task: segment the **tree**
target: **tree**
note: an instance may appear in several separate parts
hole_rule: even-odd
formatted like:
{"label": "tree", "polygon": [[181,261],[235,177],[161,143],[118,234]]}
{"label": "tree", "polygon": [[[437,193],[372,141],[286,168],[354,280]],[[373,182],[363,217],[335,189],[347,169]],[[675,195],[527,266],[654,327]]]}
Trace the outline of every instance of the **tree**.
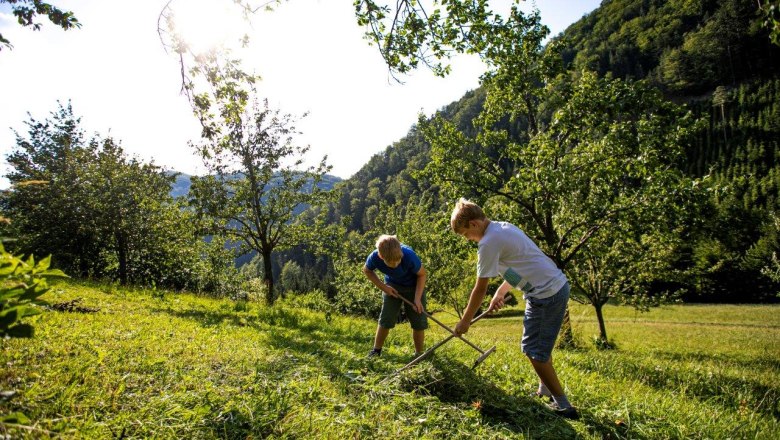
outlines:
{"label": "tree", "polygon": [[[64,30],[68,30],[75,27],[82,27],[72,12],[68,11],[64,11],[48,3],[38,0],[0,0],[0,5],[6,3],[11,5],[12,12],[21,26],[27,27],[31,27],[35,30],[40,30],[42,24],[35,22],[36,15],[46,15],[51,22]],[[0,34],[0,52],[5,45],[9,50],[13,48],[12,43]]]}
{"label": "tree", "polygon": [[667,230],[658,231],[658,225],[648,228],[641,224],[630,221],[624,221],[612,228],[609,234],[595,235],[582,249],[580,253],[567,272],[571,280],[574,291],[573,299],[591,304],[594,308],[599,326],[598,346],[603,347],[610,347],[602,307],[612,300],[625,304],[629,304],[640,310],[645,310],[650,306],[666,302],[671,295],[667,293],[656,293],[651,290],[654,282],[671,272],[670,263],[674,258],[678,235],[671,233]]}
{"label": "tree", "polygon": [[724,140],[724,144],[728,145],[728,141],[726,132],[726,128],[727,122],[725,118],[725,107],[729,100],[729,94],[727,88],[723,86],[718,86],[713,93],[712,99],[712,103],[713,107],[719,107],[721,115],[721,123],[723,131]]}
{"label": "tree", "polygon": [[[593,73],[583,72],[571,83],[550,76],[555,70],[547,54],[536,53],[541,36],[536,25],[524,28],[524,18],[511,19],[523,33],[513,40],[497,33],[498,39],[488,51],[496,68],[483,77],[489,95],[479,121],[481,131],[474,137],[467,136],[439,116],[427,121],[421,118],[420,125],[432,147],[432,160],[428,170],[432,179],[454,194],[478,193],[479,198],[500,200],[505,218],[517,220],[561,269],[568,271],[586,263],[580,256],[595,237],[610,245],[622,243],[617,226],[629,225],[638,218],[636,233],[648,232],[662,223],[663,217],[681,218],[688,206],[684,197],[693,186],[677,168],[689,136],[695,131],[696,124],[690,114],[663,100],[659,93],[645,84],[597,78]],[[524,130],[514,136],[507,121],[517,121]],[[591,270],[609,270],[587,261]],[[633,264],[630,258],[624,258],[625,264]]]}
{"label": "tree", "polygon": [[174,176],[154,165],[127,158],[121,146],[111,138],[95,137],[86,142],[80,127],[80,119],[74,116],[71,105],[60,105],[58,111],[42,122],[29,118],[27,138],[17,133],[17,147],[7,158],[12,170],[6,175],[13,187],[2,194],[2,206],[5,214],[10,218],[17,240],[9,243],[20,254],[54,254],[54,265],[82,277],[110,277],[121,282],[198,289],[204,285],[205,273],[210,267],[202,265],[201,256],[205,251],[194,216],[169,195]]}
{"label": "tree", "polygon": [[266,100],[262,107],[255,101],[251,108],[245,110],[233,100],[226,97],[217,102],[223,121],[211,120],[209,124],[216,129],[197,148],[210,172],[207,177],[193,177],[190,198],[193,207],[211,221],[211,230],[233,238],[246,249],[257,251],[262,257],[264,265],[264,280],[267,286],[266,299],[270,305],[275,299],[271,254],[276,250],[282,250],[304,241],[307,234],[305,225],[293,222],[295,215],[305,206],[318,206],[328,201],[326,193],[318,186],[329,169],[325,157],[318,165],[301,168],[304,156],[310,148],[293,145],[293,137],[296,133],[292,117],[270,109]]}
{"label": "tree", "polygon": [[13,188],[3,194],[3,209],[12,222],[14,229],[19,232],[18,241],[11,243],[15,252],[24,254],[55,255],[55,265],[72,274],[87,276],[92,272],[99,253],[96,219],[89,210],[90,202],[88,195],[82,189],[80,174],[83,165],[90,162],[92,154],[80,128],[80,119],[74,116],[70,103],[66,106],[61,105],[46,121],[36,121],[31,117],[27,123],[27,138],[16,132],[16,148],[6,159],[11,168],[7,176]]}

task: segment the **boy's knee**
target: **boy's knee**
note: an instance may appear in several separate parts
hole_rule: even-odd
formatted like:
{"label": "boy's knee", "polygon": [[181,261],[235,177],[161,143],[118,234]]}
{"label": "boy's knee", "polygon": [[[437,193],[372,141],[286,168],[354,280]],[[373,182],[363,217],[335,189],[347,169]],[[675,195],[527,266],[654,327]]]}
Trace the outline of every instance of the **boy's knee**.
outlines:
{"label": "boy's knee", "polygon": [[551,356],[543,353],[537,353],[525,351],[524,353],[529,360],[529,361],[533,363],[544,364],[549,363]]}
{"label": "boy's knee", "polygon": [[395,327],[395,320],[385,319],[387,318],[381,317],[379,318],[378,325],[382,328],[388,330],[389,330]]}

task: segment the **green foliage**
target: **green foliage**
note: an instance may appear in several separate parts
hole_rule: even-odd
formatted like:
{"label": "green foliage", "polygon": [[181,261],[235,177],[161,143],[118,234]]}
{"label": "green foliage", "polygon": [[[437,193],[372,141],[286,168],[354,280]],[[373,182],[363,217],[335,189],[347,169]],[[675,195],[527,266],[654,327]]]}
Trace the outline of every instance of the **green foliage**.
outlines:
{"label": "green foliage", "polygon": [[354,0],[357,21],[360,26],[367,28],[365,38],[378,46],[379,51],[393,75],[407,73],[415,69],[421,64],[429,68],[437,75],[444,76],[450,72],[450,66],[443,63],[441,59],[448,59],[454,53],[480,53],[484,46],[483,38],[501,24],[501,17],[490,9],[488,1],[444,1],[436,0],[429,4],[412,1],[401,1],[392,6],[371,0]]}
{"label": "green foliage", "polygon": [[[675,97],[699,95],[725,84],[733,85],[756,76],[772,76],[777,70],[778,47],[770,44],[771,27],[763,24],[755,2],[747,0],[705,1],[615,0],[603,5],[565,31],[565,60],[579,70],[584,68],[617,78],[648,79]],[[763,7],[764,15],[771,10]]]}
{"label": "green foliage", "polygon": [[285,305],[298,308],[325,313],[326,315],[326,320],[330,321],[335,308],[333,303],[329,301],[324,291],[319,289],[313,289],[302,294],[290,295],[283,299],[282,302]]}
{"label": "green foliage", "polygon": [[17,134],[17,146],[7,159],[11,169],[7,176],[13,187],[2,194],[2,210],[11,222],[11,234],[16,240],[8,244],[19,254],[55,254],[54,265],[78,276],[115,279],[125,283],[195,289],[210,288],[206,272],[213,268],[201,258],[208,252],[200,234],[198,220],[182,201],[173,199],[169,194],[174,176],[151,164],[142,163],[137,158],[128,158],[119,144],[111,138],[95,137],[86,142],[78,119],[69,105],[62,106],[45,121],[29,120],[27,137]]}
{"label": "green foliage", "polygon": [[[51,23],[60,27],[64,30],[82,27],[72,12],[68,11],[64,11],[49,3],[44,2],[40,0],[0,0],[0,5],[5,4],[10,4],[12,13],[16,18],[19,25],[26,27],[32,27],[33,30],[40,30],[42,24],[35,20],[37,15],[45,15]],[[4,46],[11,50],[13,47],[10,42],[0,34],[0,52]]]}
{"label": "green foliage", "polygon": [[339,313],[375,318],[379,316],[382,304],[382,293],[367,279],[361,270],[366,260],[355,260],[341,257],[334,260],[335,277],[334,284],[337,292],[334,299],[334,306]]}
{"label": "green foliage", "polygon": [[763,24],[770,30],[770,39],[773,44],[780,46],[780,4],[776,1],[767,0],[762,4],[758,2],[765,19]]}
{"label": "green foliage", "polygon": [[36,262],[32,256],[25,260],[11,254],[0,243],[0,337],[32,337],[34,331],[32,326],[21,321],[26,317],[36,315],[41,312],[33,304],[41,304],[39,298],[49,290],[47,279],[66,276],[62,271],[55,269],[50,269],[50,256]]}

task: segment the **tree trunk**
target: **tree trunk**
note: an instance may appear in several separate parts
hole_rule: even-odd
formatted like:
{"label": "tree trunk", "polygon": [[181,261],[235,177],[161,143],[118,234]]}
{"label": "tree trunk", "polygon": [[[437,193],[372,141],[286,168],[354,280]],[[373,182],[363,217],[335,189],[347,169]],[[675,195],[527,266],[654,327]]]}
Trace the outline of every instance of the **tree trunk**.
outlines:
{"label": "tree trunk", "polygon": [[603,314],[603,304],[597,303],[594,306],[596,313],[600,331],[600,338],[604,343],[608,342],[607,334]]}
{"label": "tree trunk", "polygon": [[271,251],[264,251],[262,252],[264,267],[264,280],[266,287],[266,303],[269,305],[273,305],[274,299],[275,299],[273,286],[274,287],[272,268],[271,255]]}
{"label": "tree trunk", "polygon": [[556,346],[559,348],[572,348],[576,347],[576,343],[571,325],[569,307],[567,306],[564,316],[562,325],[559,334]]}
{"label": "tree trunk", "polygon": [[128,260],[127,241],[123,233],[119,233],[117,241],[118,250],[119,277],[121,285],[128,285]]}

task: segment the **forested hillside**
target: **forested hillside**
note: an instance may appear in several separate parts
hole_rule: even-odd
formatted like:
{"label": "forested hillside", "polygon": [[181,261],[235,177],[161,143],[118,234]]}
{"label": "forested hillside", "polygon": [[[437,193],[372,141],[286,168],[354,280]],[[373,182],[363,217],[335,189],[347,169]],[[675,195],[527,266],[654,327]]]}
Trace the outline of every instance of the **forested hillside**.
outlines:
{"label": "forested hillside", "polygon": [[[687,290],[686,298],[693,300],[744,301],[776,299],[777,284],[769,277],[777,267],[773,256],[778,249],[777,207],[780,178],[778,168],[780,129],[780,47],[773,45],[755,2],[745,0],[705,1],[616,0],[603,2],[600,7],[551,40],[548,47],[556,47],[567,70],[576,77],[581,70],[591,70],[603,77],[646,81],[663,92],[666,99],[683,104],[706,122],[696,139],[687,150],[684,162],[679,165],[690,177],[705,177],[711,195],[706,213],[695,224],[685,225],[686,237],[675,254],[678,277],[672,284]],[[335,210],[340,217],[349,217],[351,230],[367,231],[373,228],[382,203],[388,206],[424,195],[438,202],[438,189],[420,172],[430,160],[430,147],[415,125],[408,135],[377,155],[341,187],[341,198]],[[439,111],[443,117],[454,122],[460,131],[470,134],[475,130],[472,121],[481,111],[486,95],[481,87]],[[527,122],[520,118],[499,123],[522,126]]]}

